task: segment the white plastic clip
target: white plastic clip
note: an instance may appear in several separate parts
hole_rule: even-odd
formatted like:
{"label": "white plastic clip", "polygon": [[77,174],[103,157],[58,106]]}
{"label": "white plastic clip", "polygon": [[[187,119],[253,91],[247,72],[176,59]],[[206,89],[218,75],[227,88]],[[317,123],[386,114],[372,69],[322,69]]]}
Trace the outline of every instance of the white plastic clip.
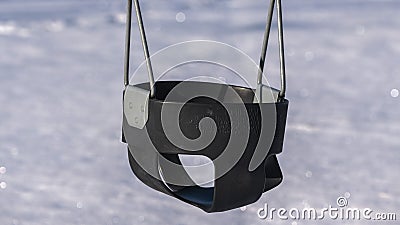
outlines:
{"label": "white plastic clip", "polygon": [[126,118],[129,125],[136,128],[143,129],[147,123],[148,117],[148,106],[150,91],[137,87],[131,85],[127,85],[125,90],[123,106],[124,110],[124,114]]}

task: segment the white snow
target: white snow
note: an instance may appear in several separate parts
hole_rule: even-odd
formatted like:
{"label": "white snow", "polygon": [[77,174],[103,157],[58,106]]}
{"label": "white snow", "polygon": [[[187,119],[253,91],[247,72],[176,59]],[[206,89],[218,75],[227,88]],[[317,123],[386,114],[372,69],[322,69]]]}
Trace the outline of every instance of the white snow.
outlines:
{"label": "white snow", "polygon": [[[399,212],[400,204],[400,118],[399,77],[400,37],[399,1],[367,0],[303,1],[283,0],[284,11],[288,81],[288,96],[290,107],[284,152],[278,157],[285,177],[283,184],[262,196],[259,201],[243,209],[208,215],[198,209],[152,190],[136,179],[129,167],[126,146],[120,142],[122,110],[125,1],[2,0],[0,6],[0,166],[8,170],[0,175],[0,224],[28,225],[61,224],[167,224],[179,225],[204,224],[263,224],[272,222],[258,219],[256,211],[266,203],[277,208],[303,207],[305,201],[310,207],[322,208],[329,204],[335,205],[337,197],[348,196],[349,206],[372,209],[377,212]],[[171,44],[196,39],[209,39],[228,43],[242,50],[257,62],[259,57],[268,1],[172,0],[168,1],[141,1],[151,52],[155,52]],[[279,88],[278,45],[271,45],[266,67],[270,83]],[[135,23],[133,44],[132,67],[136,67],[144,60]],[[315,224],[315,221],[286,221],[274,220],[273,224]],[[346,224],[371,224],[370,221],[346,221]],[[276,44],[276,30],[273,30],[271,44]],[[332,224],[332,220],[321,220],[320,224]],[[251,74],[247,79],[256,80]],[[384,224],[398,224],[388,221]]]}

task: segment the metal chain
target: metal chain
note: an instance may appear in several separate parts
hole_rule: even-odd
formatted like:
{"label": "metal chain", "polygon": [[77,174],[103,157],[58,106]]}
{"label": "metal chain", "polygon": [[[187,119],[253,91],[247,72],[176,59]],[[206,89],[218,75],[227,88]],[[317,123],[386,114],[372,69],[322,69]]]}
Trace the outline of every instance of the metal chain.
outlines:
{"label": "metal chain", "polygon": [[[283,99],[285,97],[286,89],[286,70],[285,65],[284,42],[283,22],[282,13],[282,7],[281,0],[270,0],[270,6],[268,12],[267,22],[264,37],[262,49],[259,66],[259,70],[257,78],[257,84],[262,85],[262,75],[264,71],[266,56],[268,48],[271,27],[275,2],[277,7],[278,27],[279,50],[280,64],[281,89],[279,95],[279,97]],[[155,90],[155,83],[154,78],[148,46],[147,40],[140,8],[139,0],[134,0],[136,14],[140,32],[143,49],[147,67],[148,74],[150,85],[150,96],[154,98]],[[129,85],[130,44],[131,34],[132,3],[132,0],[128,0],[127,12],[126,27],[126,38],[125,53],[124,76],[124,82],[125,86]]]}

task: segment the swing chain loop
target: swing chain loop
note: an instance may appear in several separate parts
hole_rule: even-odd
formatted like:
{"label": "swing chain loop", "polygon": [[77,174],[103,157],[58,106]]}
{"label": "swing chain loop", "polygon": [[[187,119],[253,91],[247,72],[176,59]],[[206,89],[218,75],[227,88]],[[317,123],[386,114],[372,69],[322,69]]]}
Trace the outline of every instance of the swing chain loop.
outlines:
{"label": "swing chain loop", "polygon": [[[257,84],[262,86],[262,80],[264,69],[270,34],[273,15],[275,4],[276,3],[277,10],[279,51],[280,66],[281,88],[279,95],[279,99],[284,99],[286,91],[286,70],[285,65],[284,42],[283,22],[282,13],[282,7],[281,0],[270,0],[270,4],[268,12],[267,22],[266,27],[264,34],[263,44],[261,54],[259,65],[259,70],[257,78]],[[127,86],[129,85],[129,76],[130,54],[131,31],[132,9],[132,1],[134,2],[137,20],[139,27],[144,55],[146,63],[150,86],[150,97],[154,97],[155,93],[155,82],[148,46],[144,25],[140,8],[139,0],[128,0],[127,10],[126,27],[125,59],[124,66],[124,85]]]}

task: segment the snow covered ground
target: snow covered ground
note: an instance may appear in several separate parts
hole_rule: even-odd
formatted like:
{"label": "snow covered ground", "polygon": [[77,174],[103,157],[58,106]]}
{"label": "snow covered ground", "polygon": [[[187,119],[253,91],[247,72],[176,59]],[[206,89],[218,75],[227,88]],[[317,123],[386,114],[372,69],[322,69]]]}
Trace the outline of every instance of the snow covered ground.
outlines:
{"label": "snow covered ground", "polygon": [[[329,1],[307,0],[283,0],[284,9],[288,80],[288,98],[291,102],[284,151],[279,157],[284,174],[284,182],[277,188],[267,193],[257,202],[244,209],[208,215],[197,209],[151,190],[135,178],[128,165],[126,146],[120,142],[121,126],[121,105],[123,62],[125,1],[97,0],[66,1],[54,0],[0,0],[0,225],[91,224],[150,224],[181,225],[204,224],[315,224],[315,221],[266,221],[258,219],[256,211],[267,203],[270,207],[301,208],[308,207],[323,208],[330,204],[335,206],[337,197],[346,196],[351,207],[370,208],[377,212],[396,212],[399,221],[400,196],[400,97],[396,97],[400,88],[400,19],[398,15],[400,2],[395,0],[333,0]],[[241,49],[258,62],[268,1],[214,0],[172,0],[168,1],[143,1],[142,5],[150,46],[151,53],[178,42],[196,39],[209,39],[225,42]],[[271,82],[279,88],[277,50],[275,46],[270,48],[268,67]],[[135,26],[132,64],[135,68],[143,59]],[[394,221],[345,221],[346,224],[398,224]],[[322,224],[341,224],[345,222],[328,220],[317,221]]]}

